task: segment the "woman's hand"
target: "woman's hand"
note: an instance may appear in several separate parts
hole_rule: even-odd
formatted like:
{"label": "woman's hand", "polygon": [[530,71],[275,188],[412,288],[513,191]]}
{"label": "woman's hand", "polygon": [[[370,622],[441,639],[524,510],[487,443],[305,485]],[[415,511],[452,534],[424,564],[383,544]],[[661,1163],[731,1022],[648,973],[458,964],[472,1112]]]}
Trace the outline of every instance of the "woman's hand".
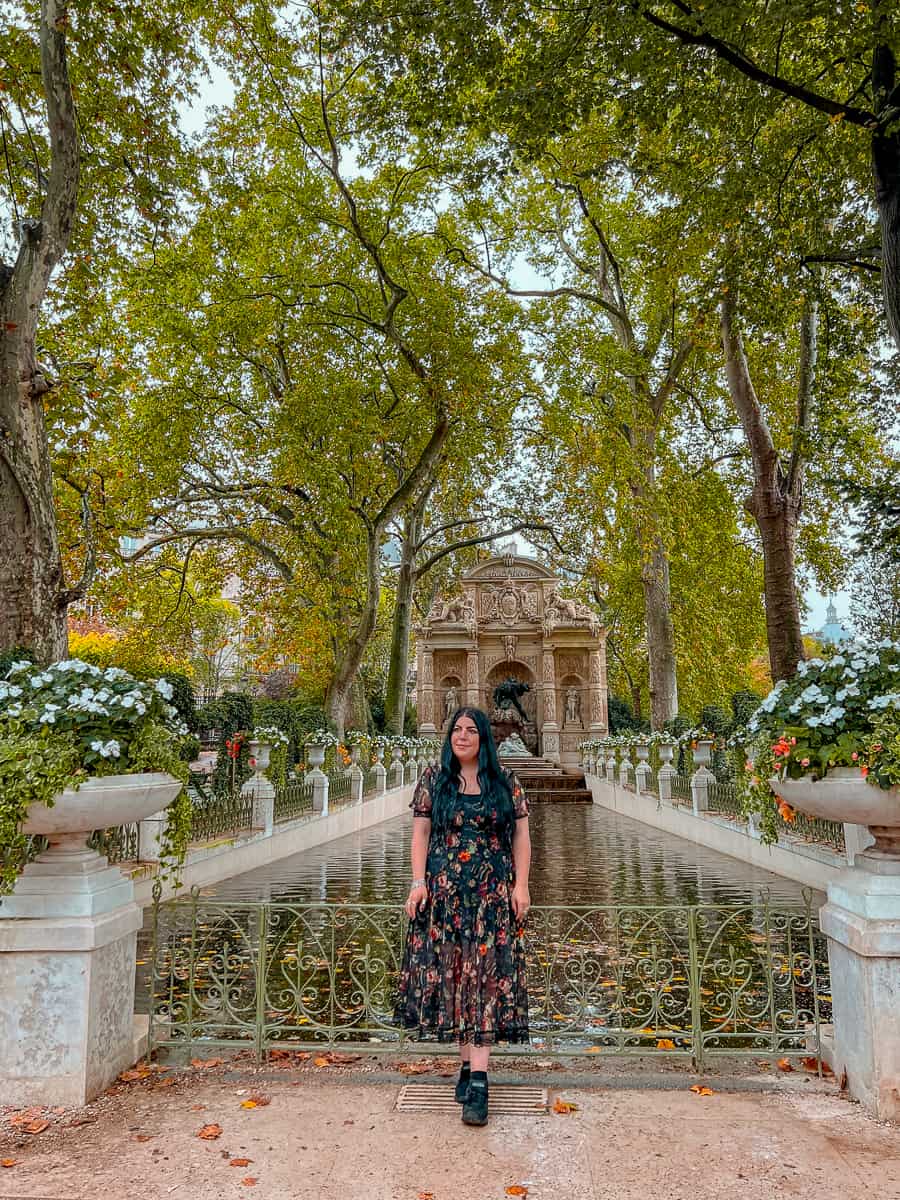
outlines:
{"label": "woman's hand", "polygon": [[426,905],[428,896],[427,887],[423,886],[411,888],[404,907],[407,914],[410,919],[414,919],[417,913],[422,911]]}
{"label": "woman's hand", "polygon": [[511,898],[511,902],[514,914],[518,920],[524,920],[528,913],[531,906],[530,895],[528,885],[516,883]]}

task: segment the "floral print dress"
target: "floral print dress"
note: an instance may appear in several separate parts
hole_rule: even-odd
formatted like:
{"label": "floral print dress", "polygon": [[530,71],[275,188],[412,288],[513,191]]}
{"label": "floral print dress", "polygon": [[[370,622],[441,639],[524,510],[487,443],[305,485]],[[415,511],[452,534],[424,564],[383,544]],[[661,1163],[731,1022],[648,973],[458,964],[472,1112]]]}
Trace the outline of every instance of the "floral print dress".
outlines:
{"label": "floral print dress", "polygon": [[[511,848],[512,830],[504,833],[495,807],[485,805],[481,795],[459,794],[456,814],[447,832],[431,831],[426,866],[427,903],[409,925],[400,974],[396,1018],[399,1024],[422,1035],[485,1046],[500,1041],[515,1043],[529,1040],[524,930],[514,916],[511,900],[515,878]],[[428,768],[419,780],[411,805],[414,816],[431,817],[431,789],[437,773]],[[510,774],[516,820],[528,816],[527,801],[520,783]]]}

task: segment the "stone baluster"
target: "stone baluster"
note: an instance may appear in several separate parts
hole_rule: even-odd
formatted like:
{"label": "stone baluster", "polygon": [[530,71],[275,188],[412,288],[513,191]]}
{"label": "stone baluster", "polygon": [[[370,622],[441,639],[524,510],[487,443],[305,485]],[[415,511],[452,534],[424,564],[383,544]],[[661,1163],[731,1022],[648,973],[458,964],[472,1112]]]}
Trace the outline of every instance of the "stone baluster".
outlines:
{"label": "stone baluster", "polygon": [[357,761],[351,764],[350,771],[351,787],[350,785],[351,802],[355,804],[361,804],[363,801],[365,778],[365,774]]}
{"label": "stone baluster", "polygon": [[389,784],[390,788],[403,787],[404,781],[403,748],[395,745],[391,749],[392,759],[389,771]]}
{"label": "stone baluster", "polygon": [[614,752],[610,751],[609,757],[607,759],[605,764],[606,778],[608,783],[615,784],[616,776],[616,760]]}
{"label": "stone baluster", "polygon": [[383,795],[387,789],[387,771],[382,760],[384,749],[383,745],[378,744],[374,748],[375,762],[373,768],[375,776],[375,795]]}
{"label": "stone baluster", "polygon": [[658,793],[660,801],[671,801],[672,795],[672,780],[676,773],[671,764],[674,751],[674,746],[661,744],[659,749],[661,764],[658,774]]}
{"label": "stone baluster", "polygon": [[649,791],[649,781],[651,774],[651,768],[649,764],[649,745],[645,743],[637,743],[636,748],[638,761],[635,771],[635,784],[637,793],[642,794]]}
{"label": "stone baluster", "polygon": [[702,739],[697,742],[693,752],[697,768],[692,776],[690,785],[692,801],[692,808],[695,815],[708,811],[709,805],[708,789],[710,784],[715,782],[715,777],[706,765],[710,762],[712,744],[710,740]]}
{"label": "stone baluster", "polygon": [[623,757],[619,769],[619,782],[621,787],[625,788],[629,786],[630,782],[630,774],[633,769],[633,765],[630,760],[630,747],[623,747]]}

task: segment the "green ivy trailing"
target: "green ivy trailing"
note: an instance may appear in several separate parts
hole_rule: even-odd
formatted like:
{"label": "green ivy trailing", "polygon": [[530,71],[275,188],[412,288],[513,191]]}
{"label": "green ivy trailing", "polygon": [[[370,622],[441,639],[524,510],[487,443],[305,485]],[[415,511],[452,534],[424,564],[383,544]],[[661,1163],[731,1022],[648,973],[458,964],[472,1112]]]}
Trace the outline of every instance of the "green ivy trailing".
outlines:
{"label": "green ivy trailing", "polygon": [[80,768],[78,750],[72,735],[51,736],[48,731],[30,732],[20,722],[10,721],[5,723],[0,743],[0,895],[11,893],[26,855],[27,839],[21,828],[27,816],[29,805],[38,802],[51,807],[56,796],[66,788],[77,788],[87,773]]}

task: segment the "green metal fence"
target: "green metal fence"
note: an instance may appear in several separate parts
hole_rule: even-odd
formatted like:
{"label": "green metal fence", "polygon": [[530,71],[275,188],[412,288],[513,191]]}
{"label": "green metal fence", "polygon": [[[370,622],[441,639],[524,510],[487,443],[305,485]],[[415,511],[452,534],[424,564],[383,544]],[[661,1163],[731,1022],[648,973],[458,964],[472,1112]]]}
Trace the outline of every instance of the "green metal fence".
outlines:
{"label": "green metal fence", "polygon": [[[818,1053],[820,1024],[830,1019],[827,950],[809,903],[795,908],[772,907],[764,897],[757,904],[638,907],[534,907],[527,928],[531,1043],[500,1052],[541,1055],[638,1054],[656,1052],[690,1056],[698,1066],[716,1054],[799,1056]],[[151,982],[151,1043],[194,1054],[199,1044],[253,1046],[260,1055],[276,1045],[362,1045],[371,1053],[409,1047],[407,1035],[392,1023],[394,991],[407,921],[400,906],[353,903],[256,903],[194,896],[163,905],[156,911]]]}
{"label": "green metal fence", "polygon": [[329,808],[338,807],[349,802],[351,798],[351,777],[348,771],[338,771],[328,775],[329,785]]}
{"label": "green metal fence", "polygon": [[737,789],[732,783],[715,781],[708,784],[707,794],[709,811],[720,814],[741,822],[746,822],[746,817],[742,809],[741,799]]}
{"label": "green metal fence", "polygon": [[110,864],[140,861],[140,823],[132,823],[93,832],[88,843],[91,847],[107,857]]}
{"label": "green metal fence", "polygon": [[674,803],[691,805],[692,801],[690,785],[690,778],[682,774],[675,774],[671,779],[671,798]]}
{"label": "green metal fence", "polygon": [[254,802],[252,792],[243,793],[236,788],[234,791],[218,795],[212,795],[207,799],[195,804],[192,815],[190,841],[195,842],[204,842],[220,837],[233,836],[252,827],[253,811]]}
{"label": "green metal fence", "polygon": [[313,785],[302,780],[290,780],[276,791],[274,806],[274,820],[276,824],[295,819],[312,813]]}
{"label": "green metal fence", "polygon": [[790,821],[786,821],[779,814],[778,823],[780,833],[799,840],[824,845],[834,850],[846,855],[846,848],[843,824],[813,817],[798,811]]}

